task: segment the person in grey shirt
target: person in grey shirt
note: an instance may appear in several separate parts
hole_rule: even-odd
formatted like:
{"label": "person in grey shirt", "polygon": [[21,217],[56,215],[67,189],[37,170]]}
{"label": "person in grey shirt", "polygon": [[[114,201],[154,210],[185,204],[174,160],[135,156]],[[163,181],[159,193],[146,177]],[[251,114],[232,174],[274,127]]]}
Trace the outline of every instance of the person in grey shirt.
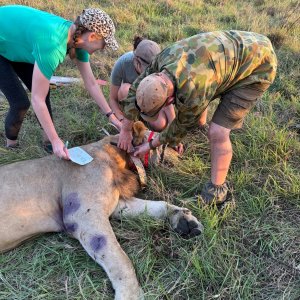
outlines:
{"label": "person in grey shirt", "polygon": [[126,98],[131,85],[140,74],[145,70],[152,60],[157,54],[161,52],[161,48],[156,42],[136,36],[133,42],[133,46],[134,50],[126,53],[121,56],[116,62],[113,68],[111,75],[110,98],[110,106],[114,112],[114,113],[120,121],[123,119],[123,114],[119,107],[119,102]]}

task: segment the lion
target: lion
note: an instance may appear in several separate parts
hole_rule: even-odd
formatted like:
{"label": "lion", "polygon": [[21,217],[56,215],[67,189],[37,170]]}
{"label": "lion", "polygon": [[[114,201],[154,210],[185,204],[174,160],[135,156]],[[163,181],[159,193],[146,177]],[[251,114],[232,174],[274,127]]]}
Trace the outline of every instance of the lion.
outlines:
{"label": "lion", "polygon": [[139,189],[139,184],[135,174],[128,168],[131,156],[113,145],[118,141],[118,136],[109,136],[97,142],[81,147],[94,158],[92,162],[84,166],[79,166],[69,161],[61,160],[52,155],[37,159],[13,163],[8,165],[1,166],[0,177],[1,186],[0,199],[0,252],[4,252],[14,248],[29,238],[48,232],[65,232],[79,241],[90,257],[98,263],[106,272],[115,291],[115,299],[121,300],[128,300],[143,299],[143,293],[141,289],[131,262],[120,246],[110,224],[109,217],[120,219],[121,216],[136,217],[145,213],[154,218],[166,219],[170,222],[171,228],[183,236],[192,237],[202,233],[203,227],[200,222],[193,216],[189,210],[161,201],[145,200],[134,197]]}

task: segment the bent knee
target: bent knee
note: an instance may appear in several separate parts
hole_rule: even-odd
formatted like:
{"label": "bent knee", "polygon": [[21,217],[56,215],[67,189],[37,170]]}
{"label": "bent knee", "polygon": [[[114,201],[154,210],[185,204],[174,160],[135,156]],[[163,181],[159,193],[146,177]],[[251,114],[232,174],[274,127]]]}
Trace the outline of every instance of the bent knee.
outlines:
{"label": "bent knee", "polygon": [[211,123],[210,127],[209,125],[208,136],[210,142],[225,142],[229,140],[230,130],[231,132],[231,130],[222,126],[218,125],[214,123]]}
{"label": "bent knee", "polygon": [[30,101],[27,99],[23,99],[22,101],[14,102],[10,102],[10,109],[16,112],[24,112],[26,113],[30,106]]}

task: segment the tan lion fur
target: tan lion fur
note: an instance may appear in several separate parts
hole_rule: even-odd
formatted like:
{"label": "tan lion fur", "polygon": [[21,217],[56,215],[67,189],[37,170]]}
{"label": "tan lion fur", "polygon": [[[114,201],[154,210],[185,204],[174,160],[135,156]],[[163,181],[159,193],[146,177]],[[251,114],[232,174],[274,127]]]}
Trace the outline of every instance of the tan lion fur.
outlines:
{"label": "tan lion fur", "polygon": [[137,177],[134,173],[127,169],[129,157],[130,156],[116,147],[109,144],[105,144],[103,148],[108,154],[110,157],[114,157],[114,160],[110,161],[110,165],[112,170],[115,186],[119,192],[121,197],[125,199],[129,199],[133,197],[138,191],[140,187],[138,181]]}
{"label": "tan lion fur", "polygon": [[[191,237],[200,234],[204,227],[188,210],[163,201],[145,200],[132,197],[138,190],[139,185],[135,174],[128,170],[129,155],[112,144],[117,144],[118,136],[109,136],[97,142],[81,147],[93,157],[93,161],[84,166],[76,165],[70,161],[60,160],[53,155],[34,160],[17,162],[0,167],[0,252],[4,252],[17,246],[25,240],[46,232],[65,232],[79,241],[90,257],[103,267],[111,281],[115,292],[115,300],[143,300],[143,294],[138,282],[135,272],[130,260],[120,246],[115,236],[109,221],[110,216],[119,219],[124,216],[132,217],[141,215],[145,213],[154,218],[161,219],[167,219],[174,230],[180,234]],[[143,134],[144,130],[142,126],[138,126],[137,133]]]}

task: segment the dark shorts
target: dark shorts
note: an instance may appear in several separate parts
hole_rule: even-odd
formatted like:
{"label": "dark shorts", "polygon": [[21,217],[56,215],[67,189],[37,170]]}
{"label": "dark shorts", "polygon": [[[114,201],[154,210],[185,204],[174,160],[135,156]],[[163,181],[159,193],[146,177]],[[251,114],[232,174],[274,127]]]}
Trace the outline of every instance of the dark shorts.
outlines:
{"label": "dark shorts", "polygon": [[268,88],[271,85],[268,83],[256,83],[253,84],[233,89],[221,95],[220,102],[212,118],[212,122],[229,129],[237,129],[242,127],[243,122],[244,118],[247,114],[255,105],[257,101]]}

